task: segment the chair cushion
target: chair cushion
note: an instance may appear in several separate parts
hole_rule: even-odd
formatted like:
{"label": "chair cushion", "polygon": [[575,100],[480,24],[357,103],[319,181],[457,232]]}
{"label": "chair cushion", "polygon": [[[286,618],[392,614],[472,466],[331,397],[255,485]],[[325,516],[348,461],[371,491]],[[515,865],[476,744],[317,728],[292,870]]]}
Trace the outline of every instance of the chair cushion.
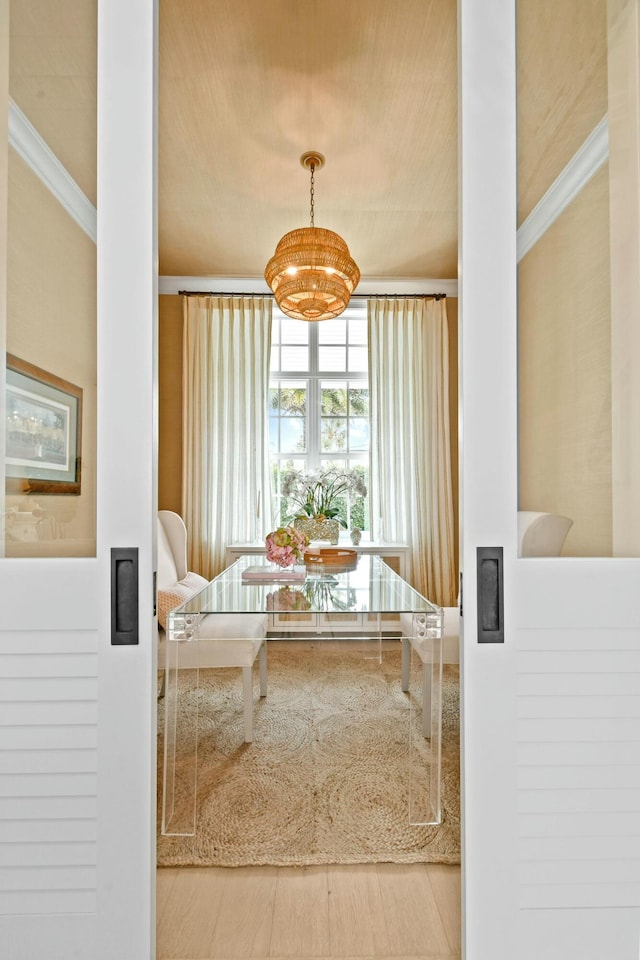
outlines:
{"label": "chair cushion", "polygon": [[268,616],[264,614],[239,614],[217,613],[204,616],[200,622],[199,629],[199,637],[201,641],[216,638],[231,642],[237,639],[264,639],[268,624]]}
{"label": "chair cushion", "polygon": [[189,571],[184,579],[162,589],[158,589],[158,623],[165,630],[169,612],[189,600],[204,588],[208,582],[204,577]]}
{"label": "chair cushion", "polygon": [[[179,669],[238,667],[252,666],[265,640],[250,640],[244,639],[236,640],[208,639],[193,643],[187,642],[178,644]],[[158,669],[165,669],[168,643],[164,631],[159,631],[158,662]]]}
{"label": "chair cushion", "polygon": [[[199,639],[198,643],[180,642],[179,659],[181,669],[198,667],[238,667],[251,666],[257,657],[266,634],[267,615],[255,614],[241,616],[226,614],[211,614],[202,618],[200,622]],[[158,664],[160,670],[165,666],[167,640],[165,630],[159,630],[159,641]]]}

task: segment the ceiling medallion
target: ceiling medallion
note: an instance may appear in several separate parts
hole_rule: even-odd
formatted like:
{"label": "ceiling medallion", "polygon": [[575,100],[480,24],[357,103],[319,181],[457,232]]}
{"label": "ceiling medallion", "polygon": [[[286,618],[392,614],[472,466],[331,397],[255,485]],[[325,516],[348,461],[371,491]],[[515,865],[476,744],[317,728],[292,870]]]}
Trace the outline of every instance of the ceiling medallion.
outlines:
{"label": "ceiling medallion", "polygon": [[310,226],[297,229],[285,234],[279,242],[265,270],[265,278],[281,311],[291,318],[309,321],[319,321],[339,316],[348,305],[350,298],[360,279],[360,272],[344,240],[332,230],[314,227],[314,207],[315,171],[324,166],[324,157],[317,152],[307,152],[300,159],[301,164],[310,170]]}

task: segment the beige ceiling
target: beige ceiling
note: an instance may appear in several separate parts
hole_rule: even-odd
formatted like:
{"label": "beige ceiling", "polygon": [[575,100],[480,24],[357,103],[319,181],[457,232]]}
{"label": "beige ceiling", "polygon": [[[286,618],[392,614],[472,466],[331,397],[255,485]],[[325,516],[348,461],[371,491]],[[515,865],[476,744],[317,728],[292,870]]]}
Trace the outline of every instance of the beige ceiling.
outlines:
{"label": "beige ceiling", "polygon": [[[160,271],[162,275],[259,277],[282,233],[309,223],[309,177],[298,161],[304,150],[320,150],[328,161],[316,178],[316,224],[334,229],[344,237],[365,278],[454,278],[457,273],[457,175],[456,0],[160,0],[159,123],[159,193]],[[523,220],[606,111],[606,0],[519,0],[519,220]],[[11,95],[88,196],[95,203],[96,0],[11,0]]]}

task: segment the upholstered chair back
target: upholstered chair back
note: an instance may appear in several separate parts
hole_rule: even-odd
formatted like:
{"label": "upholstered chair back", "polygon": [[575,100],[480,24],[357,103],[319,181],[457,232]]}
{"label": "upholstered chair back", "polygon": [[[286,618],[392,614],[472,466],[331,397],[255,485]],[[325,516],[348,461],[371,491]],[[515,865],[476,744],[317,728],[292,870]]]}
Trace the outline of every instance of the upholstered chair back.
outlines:
{"label": "upholstered chair back", "polygon": [[549,513],[530,511],[518,511],[519,557],[544,557],[559,556],[568,533],[573,523],[572,519],[567,517]]}
{"label": "upholstered chair back", "polygon": [[158,518],[158,540],[157,573],[158,589],[166,589],[175,583],[184,579],[187,574],[187,533],[185,525],[181,517],[170,511],[159,511]]}

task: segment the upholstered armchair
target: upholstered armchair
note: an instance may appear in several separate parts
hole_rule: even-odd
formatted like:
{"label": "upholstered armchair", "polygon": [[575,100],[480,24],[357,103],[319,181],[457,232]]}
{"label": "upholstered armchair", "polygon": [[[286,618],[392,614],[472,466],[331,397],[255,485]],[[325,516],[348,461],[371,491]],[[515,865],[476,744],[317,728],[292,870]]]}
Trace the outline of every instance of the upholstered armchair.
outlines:
{"label": "upholstered armchair", "polygon": [[559,556],[568,533],[574,521],[567,517],[549,513],[530,511],[518,511],[518,543],[519,547],[518,556],[523,557],[546,557]]}
{"label": "upholstered armchair", "polygon": [[[208,614],[200,621],[198,643],[183,642],[180,651],[180,666],[186,668],[241,668],[244,702],[244,740],[251,743],[253,737],[253,665],[259,657],[260,697],[267,696],[266,632],[268,619],[266,614]],[[158,667],[163,673],[163,691],[167,652],[166,626],[169,612],[200,592],[208,583],[207,579],[187,570],[187,531],[182,518],[172,511],[160,511],[158,515],[158,559],[157,568],[158,612]]]}

